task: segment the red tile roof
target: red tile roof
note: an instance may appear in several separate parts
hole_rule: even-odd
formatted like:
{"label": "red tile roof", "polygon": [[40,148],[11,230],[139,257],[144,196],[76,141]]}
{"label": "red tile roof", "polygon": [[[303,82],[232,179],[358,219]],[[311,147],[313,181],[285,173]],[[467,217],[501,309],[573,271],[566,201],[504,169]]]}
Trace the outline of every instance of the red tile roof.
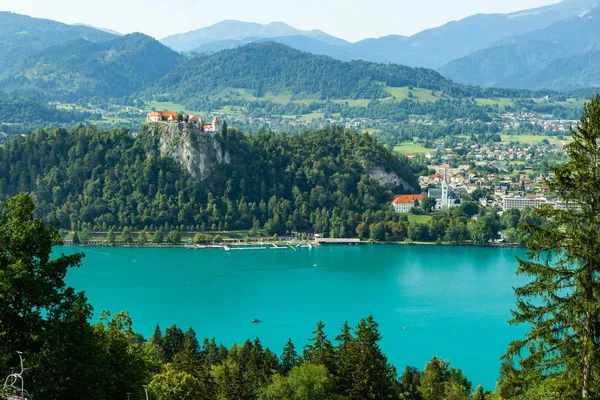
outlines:
{"label": "red tile roof", "polygon": [[393,203],[396,204],[410,204],[414,203],[415,199],[422,200],[427,196],[423,194],[419,195],[396,195],[394,198]]}

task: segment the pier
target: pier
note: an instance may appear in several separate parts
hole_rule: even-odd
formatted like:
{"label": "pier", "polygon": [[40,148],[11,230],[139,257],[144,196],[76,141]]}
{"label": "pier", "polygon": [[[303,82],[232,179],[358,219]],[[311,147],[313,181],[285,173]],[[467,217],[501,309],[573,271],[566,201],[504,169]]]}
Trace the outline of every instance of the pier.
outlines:
{"label": "pier", "polygon": [[321,244],[339,244],[344,245],[355,244],[359,244],[361,243],[360,239],[356,238],[315,238],[315,242],[320,245]]}

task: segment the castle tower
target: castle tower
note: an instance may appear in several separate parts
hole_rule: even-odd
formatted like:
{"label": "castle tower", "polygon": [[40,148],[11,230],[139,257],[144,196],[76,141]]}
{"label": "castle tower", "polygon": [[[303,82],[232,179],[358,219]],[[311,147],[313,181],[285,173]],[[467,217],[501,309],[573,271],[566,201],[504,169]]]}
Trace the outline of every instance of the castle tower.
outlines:
{"label": "castle tower", "polygon": [[216,132],[221,132],[221,128],[219,119],[217,118],[219,117],[214,117],[213,122],[213,131]]}

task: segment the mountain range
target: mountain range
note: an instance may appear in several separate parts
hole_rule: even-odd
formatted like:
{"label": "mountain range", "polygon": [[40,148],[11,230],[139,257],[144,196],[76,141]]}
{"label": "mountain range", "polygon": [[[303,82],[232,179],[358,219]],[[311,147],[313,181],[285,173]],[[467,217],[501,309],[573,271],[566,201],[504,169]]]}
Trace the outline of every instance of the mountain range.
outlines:
{"label": "mountain range", "polygon": [[600,59],[597,54],[600,49],[600,4],[580,15],[556,22],[547,27],[502,40],[496,46],[481,50],[452,62],[439,69],[441,73],[454,80],[472,85],[537,89],[545,88],[565,91],[588,86],[592,83],[598,85],[600,73]]}
{"label": "mountain range", "polygon": [[[507,14],[479,14],[410,36],[392,35],[351,43],[318,30],[299,30],[281,22],[262,24],[227,20],[205,28],[164,38],[160,42],[173,50],[169,50],[153,39],[140,34],[123,36],[101,29],[83,25],[72,25],[0,11],[0,90],[10,94],[31,94],[37,92],[43,97],[58,92],[62,96],[89,96],[90,92],[80,92],[82,85],[69,86],[68,82],[73,79],[102,97],[109,94],[120,96],[145,87],[150,80],[156,80],[173,71],[187,57],[179,56],[174,52],[211,54],[257,42],[273,41],[309,53],[328,56],[341,61],[359,60],[435,69],[455,82],[488,87],[569,90],[600,86],[599,29],[600,0],[566,0],[549,6]],[[57,69],[57,64],[66,64],[67,58],[74,65],[70,71],[67,65]],[[68,79],[61,80],[61,74],[66,70]],[[134,82],[129,82],[126,76],[131,76]],[[138,37],[137,46],[132,38]]]}
{"label": "mountain range", "polygon": [[191,52],[204,52],[217,51],[267,39],[280,42],[295,48],[315,54],[327,55],[343,60],[361,59],[376,62],[392,63],[437,69],[452,61],[493,45],[504,39],[545,27],[559,21],[580,15],[600,2],[597,0],[567,0],[553,5],[509,14],[479,14],[457,21],[450,22],[440,27],[426,30],[411,36],[391,35],[378,38],[372,38],[353,43],[326,34],[320,31],[301,31],[281,22],[264,25],[237,21],[224,21],[211,26],[186,33],[170,36],[160,40],[166,45],[178,51]]}

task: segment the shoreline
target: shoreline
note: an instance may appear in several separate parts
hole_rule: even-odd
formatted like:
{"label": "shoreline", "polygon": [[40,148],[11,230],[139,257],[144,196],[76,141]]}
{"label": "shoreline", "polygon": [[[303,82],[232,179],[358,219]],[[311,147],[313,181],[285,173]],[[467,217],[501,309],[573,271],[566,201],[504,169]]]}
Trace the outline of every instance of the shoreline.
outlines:
{"label": "shoreline", "polygon": [[262,248],[267,249],[287,249],[292,247],[295,251],[297,247],[303,248],[309,244],[314,247],[328,246],[338,247],[342,246],[346,247],[350,245],[392,245],[415,246],[442,246],[475,247],[506,248],[527,248],[517,244],[499,243],[490,243],[483,245],[466,242],[462,243],[411,242],[409,243],[403,241],[397,242],[362,241],[358,243],[344,244],[340,244],[307,242],[297,242],[242,242],[219,244],[204,245],[174,244],[156,244],[150,243],[142,245],[134,244],[117,244],[113,245],[101,244],[88,244],[82,243],[78,244],[68,243],[64,243],[58,246],[73,247],[123,248],[167,248],[171,249],[176,248],[188,250],[223,249],[227,251],[234,250],[241,250],[240,247],[248,247],[254,249],[258,249]]}

